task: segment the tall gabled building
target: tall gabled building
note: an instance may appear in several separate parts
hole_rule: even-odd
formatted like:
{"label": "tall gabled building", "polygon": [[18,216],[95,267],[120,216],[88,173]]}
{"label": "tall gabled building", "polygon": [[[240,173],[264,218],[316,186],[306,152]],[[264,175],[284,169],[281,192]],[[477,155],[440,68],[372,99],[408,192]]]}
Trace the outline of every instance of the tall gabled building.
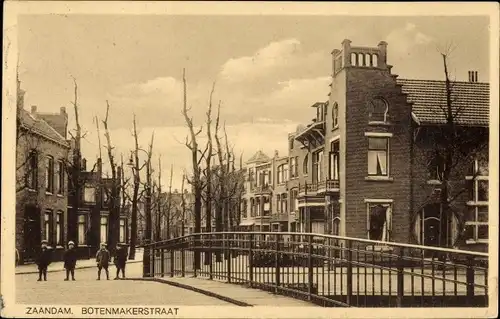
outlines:
{"label": "tall gabled building", "polygon": [[21,263],[33,261],[42,239],[46,239],[54,250],[54,259],[60,259],[66,242],[67,226],[67,180],[65,168],[65,162],[69,152],[70,146],[66,139],[67,115],[63,107],[58,114],[47,114],[38,112],[36,106],[31,107],[31,113],[24,109],[24,91],[20,88],[20,84],[18,80],[17,107],[16,162],[16,248],[19,253]]}
{"label": "tall gabled building", "polygon": [[[324,233],[386,241],[406,242],[442,246],[460,245],[470,249],[486,249],[488,234],[488,170],[489,84],[477,82],[477,72],[469,72],[469,82],[451,82],[451,98],[457,134],[453,174],[450,178],[450,188],[457,193],[451,202],[453,214],[443,214],[439,196],[443,161],[435,145],[444,145],[440,135],[446,122],[443,111],[447,104],[445,81],[403,80],[391,72],[392,67],[387,62],[387,43],[381,42],[375,47],[351,47],[351,41],[343,40],[341,49],[332,51],[332,81],[328,101],[313,104],[315,118],[307,125],[298,127],[289,137],[289,157],[290,179],[288,183],[290,212],[290,230]],[[464,234],[464,238],[458,238],[458,234]]]}

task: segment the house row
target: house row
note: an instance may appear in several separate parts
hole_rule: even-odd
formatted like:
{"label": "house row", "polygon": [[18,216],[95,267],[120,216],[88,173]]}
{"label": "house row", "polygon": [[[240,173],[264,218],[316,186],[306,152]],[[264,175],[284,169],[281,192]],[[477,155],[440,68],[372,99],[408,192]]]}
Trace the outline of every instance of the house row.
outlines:
{"label": "house row", "polygon": [[[387,43],[382,41],[375,47],[360,47],[351,45],[351,40],[344,40],[340,49],[332,50],[331,82],[327,98],[311,106],[312,120],[299,126],[287,136],[288,154],[280,156],[277,152],[271,158],[259,150],[245,165],[245,191],[241,201],[241,228],[245,230],[307,232],[436,246],[457,247],[473,250],[486,250],[488,241],[488,214],[489,84],[479,82],[477,72],[470,70],[468,82],[402,79],[392,73],[387,60]],[[447,192],[450,209],[445,209],[440,203]]]}
{"label": "house row", "polygon": [[[32,106],[31,113],[24,109],[24,100],[25,92],[21,89],[19,79],[17,85],[16,164],[16,226],[15,241],[21,264],[33,261],[42,240],[47,240],[54,251],[54,260],[60,260],[68,241],[74,241],[80,258],[88,258],[95,255],[100,242],[108,242],[109,208],[106,192],[112,180],[102,176],[102,162],[99,158],[91,170],[86,169],[86,160],[82,159],[81,171],[82,187],[77,194],[68,176],[68,166],[74,146],[73,142],[67,135],[68,114],[63,106],[57,114],[38,112],[36,106]],[[128,243],[128,220],[126,214],[119,217],[119,242]],[[70,204],[75,202],[77,196],[79,204],[77,210]]]}

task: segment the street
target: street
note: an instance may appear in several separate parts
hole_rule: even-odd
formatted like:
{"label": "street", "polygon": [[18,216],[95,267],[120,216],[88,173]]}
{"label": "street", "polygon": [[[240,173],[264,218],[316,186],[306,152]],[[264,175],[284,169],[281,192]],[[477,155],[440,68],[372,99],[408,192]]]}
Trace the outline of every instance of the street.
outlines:
{"label": "street", "polygon": [[[72,304],[85,305],[95,305],[99,304],[110,305],[128,305],[132,304],[149,305],[163,305],[167,306],[176,305],[232,305],[221,300],[188,290],[154,282],[113,280],[115,273],[115,267],[110,267],[110,280],[101,280],[106,277],[103,272],[100,281],[97,281],[97,268],[77,269],[75,273],[75,281],[64,281],[65,272],[48,273],[48,281],[37,282],[38,274],[28,274],[16,275],[16,302],[26,304],[68,305]],[[142,263],[128,265],[127,276],[140,277]]]}

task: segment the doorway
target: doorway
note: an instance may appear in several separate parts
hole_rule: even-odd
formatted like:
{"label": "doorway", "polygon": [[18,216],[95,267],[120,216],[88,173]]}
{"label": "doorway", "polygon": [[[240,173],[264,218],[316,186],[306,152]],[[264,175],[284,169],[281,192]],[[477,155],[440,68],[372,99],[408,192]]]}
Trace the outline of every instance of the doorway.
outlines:
{"label": "doorway", "polygon": [[32,261],[35,259],[41,240],[41,225],[40,208],[32,205],[25,205],[24,222],[24,232],[23,236],[24,242],[24,249],[23,258],[24,262],[28,261]]}

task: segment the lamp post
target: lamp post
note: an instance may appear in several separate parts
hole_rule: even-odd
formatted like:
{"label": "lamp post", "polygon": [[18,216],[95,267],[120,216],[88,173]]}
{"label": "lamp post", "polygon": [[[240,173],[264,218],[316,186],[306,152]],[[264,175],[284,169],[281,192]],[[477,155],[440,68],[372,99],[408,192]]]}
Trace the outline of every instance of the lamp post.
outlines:
{"label": "lamp post", "polygon": [[[151,256],[150,254],[151,250],[147,247],[151,242],[152,225],[151,206],[151,170],[150,163],[146,161],[146,174],[145,197],[146,201],[145,204],[145,212],[146,224],[144,238],[143,268],[143,273],[144,277],[151,277],[155,274],[150,274],[150,260]],[[139,174],[139,170],[134,163],[131,155],[129,161],[128,166],[132,168],[134,174]],[[142,149],[137,149],[136,152],[140,151],[144,152],[148,156],[150,156],[148,152]]]}

